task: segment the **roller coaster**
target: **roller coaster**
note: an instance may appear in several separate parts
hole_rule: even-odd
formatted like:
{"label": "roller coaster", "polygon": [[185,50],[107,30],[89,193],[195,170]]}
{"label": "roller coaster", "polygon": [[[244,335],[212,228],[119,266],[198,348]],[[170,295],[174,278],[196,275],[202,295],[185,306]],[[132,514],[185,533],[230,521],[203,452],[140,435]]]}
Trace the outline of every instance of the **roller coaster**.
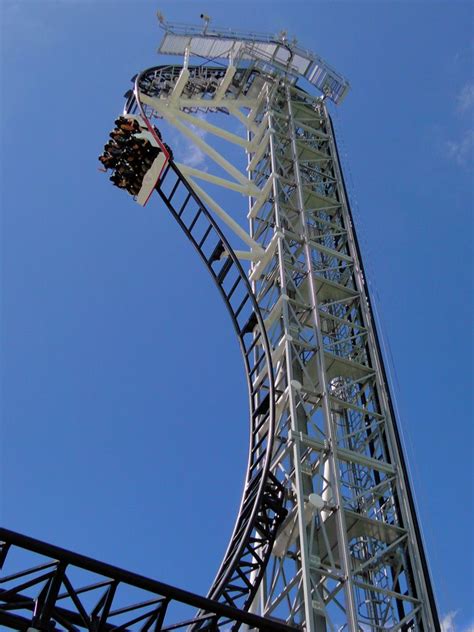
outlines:
{"label": "roller coaster", "polygon": [[[182,64],[162,64],[138,73],[126,95],[126,104],[101,162],[113,171],[111,180],[142,205],[148,204],[153,191],[170,212],[207,269],[226,306],[241,348],[247,383],[250,425],[249,455],[242,500],[227,550],[206,599],[2,529],[1,562],[11,571],[0,580],[0,624],[17,630],[212,630],[237,629],[326,631],[331,630],[440,630],[437,613],[362,265],[326,101],[341,103],[350,89],[346,80],[318,57],[287,41],[286,35],[268,36],[211,29],[207,18],[203,28],[169,24],[159,17],[164,33],[160,53],[185,56]],[[186,135],[219,169],[219,173],[174,161],[172,148],[163,141],[160,120]],[[249,199],[249,231],[221,207],[214,195],[197,184],[196,179]],[[206,134],[246,151],[248,165],[244,174],[224,153],[204,140]],[[245,137],[208,120],[213,114],[235,119],[245,130]],[[169,606],[174,600],[193,611],[186,620],[169,622]],[[15,568],[15,552],[20,550],[42,561],[32,568]],[[147,593],[147,598],[123,600],[123,586]],[[92,584],[82,584],[87,573],[96,577]],[[192,56],[200,58],[200,64],[190,65]],[[232,243],[243,243],[246,251]]]}

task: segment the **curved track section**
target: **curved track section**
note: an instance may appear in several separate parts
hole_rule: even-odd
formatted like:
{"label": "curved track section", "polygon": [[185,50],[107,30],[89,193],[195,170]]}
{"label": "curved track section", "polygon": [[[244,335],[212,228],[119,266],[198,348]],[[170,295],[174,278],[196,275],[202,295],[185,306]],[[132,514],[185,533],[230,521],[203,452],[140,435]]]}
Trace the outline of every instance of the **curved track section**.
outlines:
{"label": "curved track section", "polygon": [[[155,189],[192,244],[211,275],[229,311],[240,345],[246,372],[250,409],[250,444],[245,486],[234,530],[222,563],[208,595],[211,599],[220,601],[243,610],[248,610],[255,596],[271,552],[278,528],[285,516],[283,487],[270,472],[275,424],[275,387],[270,345],[262,316],[248,279],[236,255],[219,226],[171,159],[169,159]],[[143,72],[136,78],[134,94],[129,96],[125,112],[131,114],[139,113],[145,121],[150,132],[155,135],[154,129],[148,118],[146,109],[140,101],[140,87],[148,76],[157,69],[153,68]],[[203,629],[197,622],[192,629]]]}

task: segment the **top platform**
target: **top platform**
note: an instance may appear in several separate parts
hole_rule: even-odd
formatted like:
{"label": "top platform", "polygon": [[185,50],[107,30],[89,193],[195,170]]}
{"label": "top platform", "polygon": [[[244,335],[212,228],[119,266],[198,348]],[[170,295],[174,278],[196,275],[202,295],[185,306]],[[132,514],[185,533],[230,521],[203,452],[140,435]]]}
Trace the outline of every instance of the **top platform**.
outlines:
{"label": "top platform", "polygon": [[336,104],[340,104],[349,90],[349,82],[318,56],[297,46],[295,42],[288,40],[285,33],[277,35],[235,31],[230,29],[209,28],[209,18],[204,17],[205,23],[203,27],[166,22],[161,14],[158,15],[161,27],[165,33],[157,52],[172,55],[184,55],[187,51],[190,55],[211,60],[230,58],[235,62],[239,60],[255,60],[281,73],[288,73],[297,77],[303,77]]}

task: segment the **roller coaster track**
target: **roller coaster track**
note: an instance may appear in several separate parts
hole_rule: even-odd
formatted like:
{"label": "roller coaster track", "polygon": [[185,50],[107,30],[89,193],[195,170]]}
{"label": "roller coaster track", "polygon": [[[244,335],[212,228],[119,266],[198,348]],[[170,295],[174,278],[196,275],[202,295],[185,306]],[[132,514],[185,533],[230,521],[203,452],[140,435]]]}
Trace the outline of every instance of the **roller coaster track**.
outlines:
{"label": "roller coaster track", "polygon": [[[165,632],[189,629],[193,625],[209,632],[232,628],[237,630],[243,623],[250,630],[260,630],[264,632],[291,632],[292,628],[280,622],[242,611],[177,588],[6,529],[0,528],[0,567],[9,572],[0,578],[0,628],[34,632],[47,632],[87,630],[91,632],[149,632]],[[25,569],[25,560],[34,566]],[[182,620],[176,622],[177,610]],[[202,613],[196,618],[196,609]]]}
{"label": "roller coaster track", "polygon": [[[208,594],[209,598],[247,611],[254,599],[271,552],[278,528],[286,514],[284,507],[284,487],[270,472],[275,426],[275,402],[276,398],[271,349],[262,315],[248,279],[236,255],[219,226],[172,160],[168,155],[168,161],[155,188],[160,197],[192,244],[211,275],[227,308],[239,341],[245,367],[250,408],[250,440],[246,479],[239,511],[230,542],[219,570]],[[140,86],[147,74],[155,72],[155,67],[141,73],[135,80],[134,99],[128,102],[127,113],[134,113],[138,109],[148,128],[158,142],[162,146],[140,100]]]}
{"label": "roller coaster track", "polygon": [[[222,230],[178,168],[150,122],[140,99],[139,86],[146,74],[156,69],[149,69],[136,78],[134,94],[127,101],[125,113],[139,113],[166,158],[155,189],[193,246],[210,273],[228,311],[238,338],[245,366],[250,408],[250,440],[246,479],[238,515],[227,550],[207,598],[198,596],[4,529],[0,529],[0,567],[10,571],[0,581],[0,625],[16,630],[88,630],[96,632],[110,630],[175,630],[179,629],[202,630],[239,629],[244,623],[248,629],[284,631],[294,629],[273,619],[267,620],[247,612],[254,600],[272,550],[278,529],[287,514],[284,508],[284,487],[270,471],[274,442],[276,395],[271,347],[262,315],[246,274]],[[185,622],[167,624],[169,605],[173,602],[195,610]],[[147,593],[147,601],[133,599],[127,594],[132,588]],[[25,553],[41,562],[26,569],[22,561]],[[84,574],[93,577],[93,584],[84,584]]]}
{"label": "roller coaster track", "polygon": [[[148,630],[153,624],[155,631],[187,627],[192,630],[238,629],[245,623],[250,629],[273,630],[291,630],[288,626],[247,613],[255,597],[269,559],[278,529],[285,517],[283,486],[270,471],[275,425],[275,409],[276,395],[270,344],[261,312],[245,272],[223,232],[178,168],[150,122],[140,101],[139,85],[151,68],[136,78],[133,98],[129,98],[125,112],[131,114],[139,113],[167,159],[155,189],[193,246],[210,273],[227,308],[239,341],[246,373],[250,411],[250,440],[246,479],[239,511],[231,538],[222,563],[206,599],[179,590],[6,530],[0,530],[0,566],[5,561],[9,552],[19,549],[51,558],[44,564],[11,574],[0,580],[0,622],[13,629],[25,629],[28,619],[18,613],[31,612],[33,629],[49,629],[54,620],[65,629],[74,630],[82,627],[90,630],[129,629]],[[116,589],[123,584],[138,587],[153,593],[155,597],[145,604],[149,607],[143,612],[141,603],[114,609]],[[168,604],[173,600],[199,609],[190,620],[169,626],[164,624]],[[100,583],[75,589],[69,575],[78,569],[86,570],[106,577]],[[103,592],[90,612],[84,607],[80,595],[98,590]],[[112,618],[125,615],[133,617],[117,627]],[[29,594],[36,587],[40,592],[33,597]]]}

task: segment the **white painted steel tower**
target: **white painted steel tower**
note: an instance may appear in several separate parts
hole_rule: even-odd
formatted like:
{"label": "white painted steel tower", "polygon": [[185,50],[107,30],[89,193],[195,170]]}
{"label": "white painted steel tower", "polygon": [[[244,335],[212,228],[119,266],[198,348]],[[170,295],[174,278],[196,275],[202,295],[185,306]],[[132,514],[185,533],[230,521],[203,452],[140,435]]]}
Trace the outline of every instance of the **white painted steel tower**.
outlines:
{"label": "white painted steel tower", "polygon": [[[174,163],[196,196],[218,222],[249,279],[257,306],[240,332],[254,337],[247,357],[252,356],[250,378],[253,441],[247,483],[240,515],[229,550],[208,596],[312,632],[372,630],[437,631],[440,626],[366,284],[363,267],[343,179],[328,103],[340,104],[348,93],[349,84],[320,58],[289,41],[285,34],[270,36],[213,29],[205,15],[203,28],[171,24],[159,16],[164,35],[158,53],[176,57],[140,74],[127,111],[136,111],[136,100],[149,120],[164,120],[185,136],[206,160],[205,167],[189,160]],[[208,260],[224,262],[217,279],[224,287],[231,247],[220,242]],[[256,486],[261,484],[260,506],[251,515]],[[177,186],[160,195],[170,207]],[[283,495],[286,514],[277,509],[277,499]],[[265,365],[264,335],[271,351]],[[263,319],[265,333],[257,327],[257,312]],[[267,520],[273,510],[280,519]]]}

